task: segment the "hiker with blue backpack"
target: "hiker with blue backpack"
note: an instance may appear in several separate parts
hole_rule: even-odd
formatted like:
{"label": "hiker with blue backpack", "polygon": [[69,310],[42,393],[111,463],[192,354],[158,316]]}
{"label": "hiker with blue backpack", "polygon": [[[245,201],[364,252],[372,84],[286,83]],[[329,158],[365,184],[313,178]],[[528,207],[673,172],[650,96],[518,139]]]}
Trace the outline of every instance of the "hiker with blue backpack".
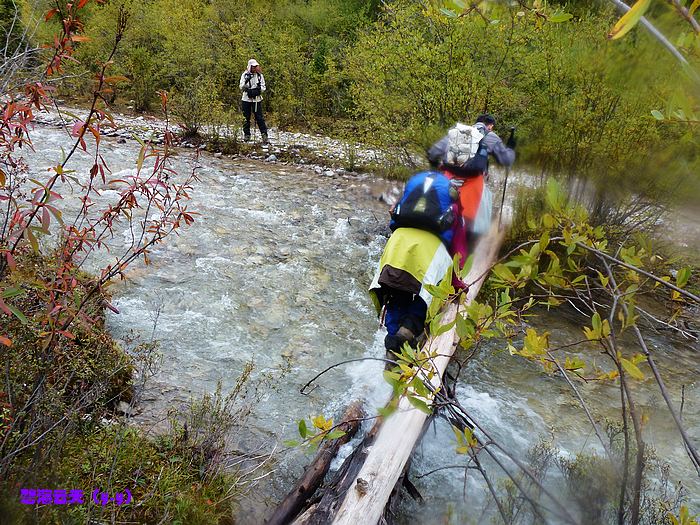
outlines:
{"label": "hiker with blue backpack", "polygon": [[[442,140],[435,144],[428,153],[431,164],[443,171],[430,170],[416,174],[407,183],[401,199],[391,211],[390,227],[393,232],[386,245],[369,291],[379,315],[383,310],[387,335],[384,341],[388,359],[394,360],[394,353],[399,353],[405,343],[416,347],[418,338],[424,333],[427,310],[433,299],[427,289],[428,285],[437,285],[451,273],[452,257],[457,253],[463,266],[478,234],[485,233],[491,225],[491,194],[484,181],[488,174],[489,154],[501,164],[511,166],[515,159],[515,141],[513,129],[507,145],[492,131],[496,120],[487,114],[480,116],[474,126],[457,123]],[[466,288],[457,276],[452,276],[452,284],[457,288]]]}
{"label": "hiker with blue backpack", "polygon": [[510,137],[505,145],[502,140],[493,130],[495,119],[491,114],[481,114],[473,126],[458,123],[447,132],[449,133],[428,150],[428,158],[431,164],[439,169],[459,187],[458,214],[453,227],[453,238],[450,251],[454,254],[459,254],[462,266],[473,249],[479,236],[485,234],[490,229],[492,210],[492,193],[485,183],[488,179],[489,157],[492,156],[500,164],[508,168],[514,163],[516,142],[514,134],[515,128],[511,128]]}
{"label": "hiker with blue backpack", "polygon": [[415,346],[424,329],[427,310],[433,299],[427,289],[427,285],[438,285],[452,267],[452,257],[448,250],[452,240],[452,227],[457,210],[456,205],[457,191],[445,175],[436,171],[425,171],[415,175],[407,182],[402,198],[391,211],[390,227],[393,232],[386,245],[369,291],[379,316],[384,311],[384,323],[388,331],[384,341],[388,359],[395,360],[393,352],[399,353],[404,343]]}

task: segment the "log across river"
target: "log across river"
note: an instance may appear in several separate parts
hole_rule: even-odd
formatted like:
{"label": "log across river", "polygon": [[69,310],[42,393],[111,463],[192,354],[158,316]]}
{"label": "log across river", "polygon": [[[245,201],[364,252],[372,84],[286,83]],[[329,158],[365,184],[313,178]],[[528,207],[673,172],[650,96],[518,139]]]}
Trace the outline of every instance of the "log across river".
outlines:
{"label": "log across river", "polygon": [[[379,522],[392,495],[407,467],[411,455],[423,433],[429,415],[413,406],[405,396],[401,396],[395,412],[383,420],[378,421],[368,435],[341,468],[342,475],[319,501],[308,507],[293,523],[300,525],[332,522],[337,525],[353,525],[359,523],[374,524]],[[440,324],[452,324],[463,301],[465,307],[477,296],[490,267],[496,259],[504,234],[494,222],[491,232],[479,242],[471,269],[464,280],[469,286],[466,296],[445,305]],[[435,391],[441,387],[442,378],[455,351],[458,341],[456,331],[454,327],[435,337],[430,336],[424,345],[428,352],[437,356],[423,365],[426,376],[423,380]],[[287,510],[283,504],[268,523],[272,525],[281,525],[295,518],[290,512],[278,512]],[[305,475],[314,474],[319,477],[318,466],[329,452],[324,448]],[[301,495],[294,490],[287,499],[300,499]],[[311,500],[312,494],[303,494],[304,499]]]}

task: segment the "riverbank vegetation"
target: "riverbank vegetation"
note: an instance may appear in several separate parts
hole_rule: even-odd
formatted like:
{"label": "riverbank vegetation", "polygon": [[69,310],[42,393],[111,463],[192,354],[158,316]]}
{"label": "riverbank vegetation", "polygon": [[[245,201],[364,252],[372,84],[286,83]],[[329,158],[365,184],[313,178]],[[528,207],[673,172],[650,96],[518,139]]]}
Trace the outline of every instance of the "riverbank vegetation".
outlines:
{"label": "riverbank vegetation", "polygon": [[[518,126],[520,165],[530,165],[533,172],[581,180],[576,191],[595,193],[594,210],[606,221],[615,204],[633,194],[665,205],[698,189],[697,179],[689,175],[698,171],[696,111],[698,102],[694,82],[679,72],[679,63],[642,29],[620,40],[610,41],[605,36],[619,16],[613,3],[605,1],[524,3],[512,8],[498,2],[483,2],[459,17],[446,16],[441,7],[449,3],[404,0],[382,3],[375,0],[258,2],[254,0],[218,2],[160,0],[151,2],[128,2],[129,22],[122,51],[114,58],[113,73],[124,77],[109,98],[143,111],[158,105],[157,90],[169,90],[178,119],[190,131],[202,131],[205,124],[238,126],[239,75],[251,55],[261,62],[269,86],[264,101],[275,125],[312,130],[395,149],[397,164],[411,163],[410,155],[427,146],[455,121],[469,121],[485,110],[497,115],[502,133],[510,126]],[[78,77],[65,83],[70,93],[89,93],[82,78],[95,72],[91,65],[105,59],[121,3],[117,0],[90,6],[85,18],[87,41],[79,44],[75,56],[82,62],[68,69]],[[698,66],[697,46],[690,25],[681,23],[670,8],[661,1],[646,13],[676,42],[692,66]]]}
{"label": "riverbank vegetation", "polygon": [[[42,328],[46,277],[55,274],[55,260],[31,253],[19,253],[17,267],[0,282],[4,298],[17,314],[3,319],[3,337],[13,343],[3,351],[2,429],[0,447],[0,513],[5,523],[47,523],[86,522],[91,520],[190,523],[231,523],[234,501],[248,483],[247,471],[260,463],[231,454],[229,434],[244,426],[254,394],[248,381],[253,365],[247,367],[231,394],[225,395],[219,390],[183,406],[173,407],[165,425],[154,435],[147,435],[151,425],[135,426],[124,418],[134,412],[147,381],[157,370],[157,346],[151,340],[123,349],[112,340],[104,325],[104,303],[110,299],[99,293],[83,309],[83,322],[73,324],[70,335],[62,335],[47,353]],[[82,505],[67,505],[27,504],[21,489],[35,491],[39,489],[84,491]],[[127,505],[92,499],[95,488],[112,498],[128,489],[134,499]],[[94,277],[79,273],[75,293],[84,294],[91,288]]]}

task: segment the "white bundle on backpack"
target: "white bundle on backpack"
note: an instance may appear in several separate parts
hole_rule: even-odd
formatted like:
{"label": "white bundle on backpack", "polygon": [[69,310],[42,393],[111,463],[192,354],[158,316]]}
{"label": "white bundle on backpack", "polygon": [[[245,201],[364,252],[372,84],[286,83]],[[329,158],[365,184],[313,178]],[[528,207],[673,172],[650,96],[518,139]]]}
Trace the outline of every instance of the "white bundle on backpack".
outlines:
{"label": "white bundle on backpack", "polygon": [[448,146],[445,155],[445,164],[457,166],[462,166],[477,154],[479,145],[484,136],[476,127],[457,122],[448,132]]}
{"label": "white bundle on backpack", "polygon": [[484,235],[489,232],[491,225],[493,204],[492,206],[493,195],[490,189],[484,184],[478,210],[472,226],[472,232],[479,235]]}

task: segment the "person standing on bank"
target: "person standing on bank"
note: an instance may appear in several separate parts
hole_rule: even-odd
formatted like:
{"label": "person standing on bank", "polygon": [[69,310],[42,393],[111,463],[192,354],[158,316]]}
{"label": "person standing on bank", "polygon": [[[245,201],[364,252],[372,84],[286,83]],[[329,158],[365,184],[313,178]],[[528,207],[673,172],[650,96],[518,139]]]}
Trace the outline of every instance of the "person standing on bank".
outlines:
{"label": "person standing on bank", "polygon": [[244,137],[244,141],[250,141],[251,137],[250,130],[250,125],[251,113],[254,114],[256,122],[262,136],[262,140],[264,144],[268,143],[267,127],[263,116],[262,103],[263,98],[262,93],[266,91],[266,87],[265,80],[258,62],[254,59],[249,59],[247,69],[242,73],[239,86],[242,91],[242,109],[245,120],[243,125]]}

